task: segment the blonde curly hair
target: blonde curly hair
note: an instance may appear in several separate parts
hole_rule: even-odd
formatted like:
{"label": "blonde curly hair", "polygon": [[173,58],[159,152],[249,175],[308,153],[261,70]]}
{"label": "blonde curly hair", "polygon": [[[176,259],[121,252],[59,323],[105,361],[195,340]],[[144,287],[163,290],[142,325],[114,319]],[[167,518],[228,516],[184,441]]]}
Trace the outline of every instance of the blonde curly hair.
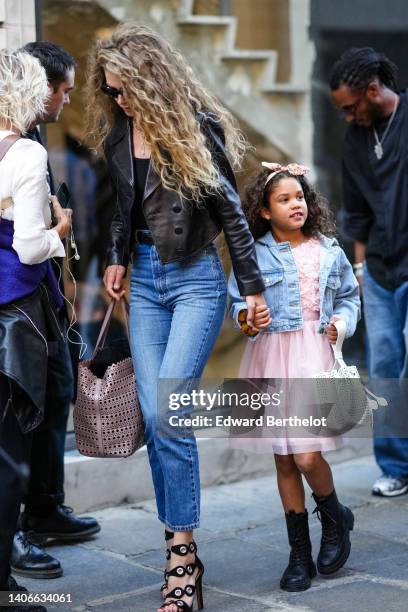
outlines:
{"label": "blonde curly hair", "polygon": [[14,53],[10,53],[4,50],[0,50],[0,124],[1,128],[24,134],[35,121],[45,113],[45,106],[49,93],[46,72],[38,60],[28,53],[20,51]]}
{"label": "blonde curly hair", "polygon": [[196,113],[211,113],[224,131],[226,140],[226,151],[234,168],[239,168],[247,147],[246,140],[232,115],[201,85],[180,53],[173,49],[168,42],[150,28],[132,23],[126,23],[116,28],[108,39],[97,41],[90,56],[88,71],[88,131],[98,151],[102,151],[104,142],[113,125],[120,110],[116,102],[103,94],[100,89],[105,80],[104,69],[120,77],[126,100],[151,151],[152,162],[165,187],[173,190],[182,196],[188,194],[194,201],[199,201],[202,195],[216,190],[220,183],[219,172],[213,161]]}

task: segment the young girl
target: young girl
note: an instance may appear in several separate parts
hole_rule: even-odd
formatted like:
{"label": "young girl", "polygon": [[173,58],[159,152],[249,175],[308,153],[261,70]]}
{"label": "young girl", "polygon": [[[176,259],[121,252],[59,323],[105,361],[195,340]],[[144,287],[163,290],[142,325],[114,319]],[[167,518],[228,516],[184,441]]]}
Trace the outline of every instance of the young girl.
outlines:
{"label": "young girl", "polygon": [[[297,164],[285,166],[263,162],[264,170],[260,171],[247,188],[244,209],[252,232],[255,238],[258,261],[266,287],[265,296],[271,319],[269,325],[248,342],[240,367],[240,378],[309,378],[321,371],[333,369],[335,359],[330,345],[337,340],[336,319],[343,319],[347,326],[346,338],[354,333],[360,312],[357,281],[353,274],[351,266],[334,236],[334,226],[327,206],[305,179],[306,168]],[[335,448],[341,443],[339,438],[269,438],[275,458],[279,491],[284,509],[291,552],[288,565],[279,584],[286,591],[308,590],[317,571],[311,553],[303,475],[312,490],[322,525],[322,536],[317,568],[321,574],[332,574],[344,565],[350,553],[349,531],[353,528],[354,517],[350,509],[339,503],[334,487],[331,469],[321,453]],[[269,318],[266,308],[258,307],[252,329],[245,324],[245,304],[232,273],[229,284],[230,315],[248,335],[254,336],[253,328],[260,330]]]}

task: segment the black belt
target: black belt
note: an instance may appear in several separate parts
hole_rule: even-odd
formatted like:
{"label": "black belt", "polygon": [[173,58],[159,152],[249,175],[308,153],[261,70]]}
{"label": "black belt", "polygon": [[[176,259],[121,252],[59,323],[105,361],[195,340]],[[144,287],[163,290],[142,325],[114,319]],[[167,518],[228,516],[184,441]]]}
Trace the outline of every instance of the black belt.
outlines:
{"label": "black belt", "polygon": [[135,237],[136,243],[142,244],[153,245],[154,243],[151,233],[143,230],[136,230],[134,235]]}

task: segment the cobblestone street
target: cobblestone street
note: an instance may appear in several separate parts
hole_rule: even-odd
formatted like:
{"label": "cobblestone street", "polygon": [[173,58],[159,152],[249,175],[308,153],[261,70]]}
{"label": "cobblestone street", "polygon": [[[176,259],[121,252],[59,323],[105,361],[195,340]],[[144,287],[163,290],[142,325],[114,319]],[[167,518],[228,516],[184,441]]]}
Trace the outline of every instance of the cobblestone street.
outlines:
{"label": "cobblestone street", "polygon": [[[343,462],[333,467],[337,491],[341,500],[352,507],[356,517],[355,529],[352,533],[352,552],[347,566],[331,578],[316,577],[309,591],[302,593],[285,593],[279,589],[279,578],[287,562],[288,550],[285,527],[274,475],[232,484],[211,487],[203,491],[202,529],[197,533],[200,555],[205,565],[205,609],[209,612],[245,611],[250,612],[295,611],[336,612],[353,609],[359,612],[400,612],[405,609],[408,595],[408,495],[392,499],[371,497],[370,488],[379,471],[371,456]],[[48,548],[62,563],[65,575],[58,580],[38,581],[20,580],[34,592],[72,593],[72,605],[49,606],[49,610],[125,612],[154,612],[160,603],[159,589],[162,582],[163,554],[160,529],[156,519],[154,501],[105,509],[92,514],[101,522],[102,531],[94,540],[75,546],[58,546]],[[315,556],[319,546],[320,526],[317,517],[313,514],[310,521]],[[309,502],[309,512],[314,506]]]}

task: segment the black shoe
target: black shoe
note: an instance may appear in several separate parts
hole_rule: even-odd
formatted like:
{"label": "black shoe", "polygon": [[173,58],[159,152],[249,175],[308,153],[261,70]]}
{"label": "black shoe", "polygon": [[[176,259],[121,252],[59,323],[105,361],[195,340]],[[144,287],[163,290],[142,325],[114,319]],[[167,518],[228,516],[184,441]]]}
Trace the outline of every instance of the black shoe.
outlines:
{"label": "black shoe", "polygon": [[14,578],[10,575],[8,579],[8,589],[9,591],[18,592],[28,593],[28,589],[18,584]]}
{"label": "black shoe", "polygon": [[29,594],[26,588],[19,585],[17,583],[11,575],[8,580],[8,590],[5,591],[0,589],[0,597],[2,597],[3,601],[0,600],[0,608],[1,612],[48,612],[44,606],[39,605],[23,604],[19,604],[11,606],[2,606],[4,599],[4,595],[12,592]]}
{"label": "black shoe", "polygon": [[303,591],[309,589],[311,585],[311,579],[316,576],[316,568],[311,555],[312,548],[309,535],[308,518],[307,510],[302,513],[296,513],[292,510],[285,514],[289,541],[291,547],[289,563],[282,576],[280,583],[281,589],[291,592]]}
{"label": "black shoe", "polygon": [[59,561],[48,554],[43,550],[30,542],[26,532],[18,531],[14,536],[12,552],[10,564],[13,573],[24,576],[29,578],[40,579],[57,578],[63,575],[63,571]]}
{"label": "black shoe", "polygon": [[65,541],[78,541],[87,539],[91,536],[99,532],[101,528],[96,519],[90,517],[82,518],[75,515],[72,508],[62,505],[56,505],[49,515],[43,517],[31,515],[25,512],[22,516],[22,524],[23,530],[29,533],[30,540],[36,544],[44,544],[49,539]]}
{"label": "black shoe", "polygon": [[322,524],[322,534],[320,550],[317,561],[317,566],[319,573],[326,575],[334,573],[344,565],[349,557],[351,545],[350,540],[350,531],[352,531],[354,526],[354,516],[351,510],[347,507],[340,504],[335,491],[326,498],[318,498],[314,493],[313,495],[316,505],[314,512],[317,512]]}

